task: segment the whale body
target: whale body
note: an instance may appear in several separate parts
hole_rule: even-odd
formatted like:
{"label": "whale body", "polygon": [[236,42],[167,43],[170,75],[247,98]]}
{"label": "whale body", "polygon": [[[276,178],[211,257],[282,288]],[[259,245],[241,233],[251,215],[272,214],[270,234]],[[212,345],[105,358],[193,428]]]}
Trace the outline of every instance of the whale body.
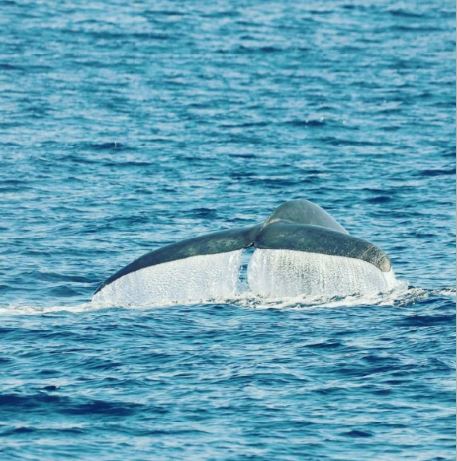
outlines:
{"label": "whale body", "polygon": [[391,288],[394,278],[390,260],[386,253],[370,242],[352,236],[321,207],[307,200],[301,199],[289,201],[281,205],[263,222],[254,226],[223,231],[196,237],[169,245],[143,255],[112,275],[98,287],[94,294],[93,301],[114,305],[147,304],[202,301],[223,297],[229,298],[235,295],[239,284],[239,276],[243,250],[252,247],[254,252],[249,263],[247,276],[249,287],[254,294],[266,296],[294,296],[302,293],[316,295],[322,292],[328,295],[345,295],[368,291],[373,292],[386,291]]}

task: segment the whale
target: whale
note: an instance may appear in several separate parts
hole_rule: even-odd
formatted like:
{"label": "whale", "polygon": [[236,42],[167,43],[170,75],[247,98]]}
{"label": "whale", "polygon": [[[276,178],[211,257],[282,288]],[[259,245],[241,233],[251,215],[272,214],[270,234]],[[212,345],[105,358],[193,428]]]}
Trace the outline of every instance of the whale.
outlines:
{"label": "whale", "polygon": [[305,199],[287,201],[279,206],[263,222],[247,227],[231,229],[194,237],[168,245],[145,254],[114,273],[98,286],[91,300],[114,305],[185,302],[201,301],[221,296],[232,297],[239,284],[239,274],[244,250],[254,251],[249,262],[247,279],[250,288],[259,295],[295,295],[308,292],[330,291],[332,295],[345,295],[364,290],[385,291],[391,287],[393,278],[391,260],[384,251],[372,243],[352,235],[320,206]]}

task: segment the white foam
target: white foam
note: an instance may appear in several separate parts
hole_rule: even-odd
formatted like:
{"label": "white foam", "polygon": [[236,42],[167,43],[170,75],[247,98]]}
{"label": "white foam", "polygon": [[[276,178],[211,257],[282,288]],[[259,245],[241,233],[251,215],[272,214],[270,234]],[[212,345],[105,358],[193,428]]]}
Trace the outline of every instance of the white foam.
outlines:
{"label": "white foam", "polygon": [[126,275],[106,286],[94,296],[92,301],[93,305],[114,306],[142,306],[180,304],[190,304],[218,299],[226,299],[235,297],[237,289],[242,250],[210,255],[200,255],[144,268]]}
{"label": "white foam", "polygon": [[373,265],[367,262],[352,258],[289,250],[257,249],[250,260],[248,270],[248,285],[254,295],[272,299],[296,297],[314,299],[330,299],[336,297],[362,294],[366,295],[387,292],[393,289],[397,283],[393,271],[383,272]]}
{"label": "white foam", "polygon": [[104,307],[102,306],[95,306],[89,302],[73,305],[56,305],[40,306],[17,303],[10,305],[0,307],[0,316],[5,315],[9,316],[14,315],[33,315],[50,314],[63,312],[80,313],[93,311]]}

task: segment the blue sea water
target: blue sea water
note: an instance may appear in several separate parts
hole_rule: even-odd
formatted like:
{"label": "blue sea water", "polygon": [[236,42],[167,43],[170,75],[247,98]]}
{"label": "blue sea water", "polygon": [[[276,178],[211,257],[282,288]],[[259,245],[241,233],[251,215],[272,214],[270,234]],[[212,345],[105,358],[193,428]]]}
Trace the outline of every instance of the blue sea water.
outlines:
{"label": "blue sea water", "polygon": [[[2,0],[0,9],[0,458],[5,461],[82,459],[113,460],[450,460],[455,458],[455,250],[455,117],[455,5],[449,1],[205,1],[46,1]],[[89,301],[98,283],[133,259],[162,245],[208,232],[261,222],[281,202],[304,197],[321,205],[353,234],[374,242],[391,256],[397,277],[410,287],[375,302],[341,299],[332,304],[227,302],[159,308],[94,308]]]}

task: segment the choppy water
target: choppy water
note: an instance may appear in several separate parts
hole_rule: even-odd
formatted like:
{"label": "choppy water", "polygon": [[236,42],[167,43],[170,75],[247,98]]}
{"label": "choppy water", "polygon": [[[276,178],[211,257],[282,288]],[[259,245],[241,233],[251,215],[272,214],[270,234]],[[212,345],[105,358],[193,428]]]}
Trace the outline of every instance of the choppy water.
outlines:
{"label": "choppy water", "polygon": [[[84,1],[36,2],[5,0],[0,4],[0,342],[0,452],[2,460],[124,459],[273,460],[447,460],[455,457],[454,354],[455,298],[454,257],[455,120],[454,5],[449,1],[206,2],[94,2]],[[390,254],[398,278],[410,286],[381,297],[361,299],[343,298],[322,304],[318,299],[261,300],[249,297],[223,303],[150,309],[125,308],[95,309],[88,302],[98,283],[134,258],[158,246],[202,233],[259,222],[283,201],[304,197],[323,206],[354,235],[373,241]]]}

